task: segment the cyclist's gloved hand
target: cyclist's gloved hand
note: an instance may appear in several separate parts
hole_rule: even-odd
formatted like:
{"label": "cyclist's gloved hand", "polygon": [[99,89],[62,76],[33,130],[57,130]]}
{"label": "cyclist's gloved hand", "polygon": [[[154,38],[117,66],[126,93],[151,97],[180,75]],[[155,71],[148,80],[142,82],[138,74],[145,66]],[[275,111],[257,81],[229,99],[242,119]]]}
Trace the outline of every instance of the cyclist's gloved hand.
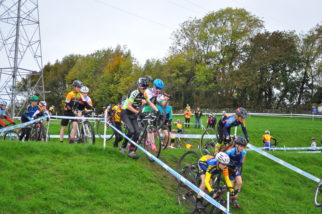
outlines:
{"label": "cyclist's gloved hand", "polygon": [[235,192],[234,188],[229,188],[229,190],[232,196],[236,195],[235,194]]}

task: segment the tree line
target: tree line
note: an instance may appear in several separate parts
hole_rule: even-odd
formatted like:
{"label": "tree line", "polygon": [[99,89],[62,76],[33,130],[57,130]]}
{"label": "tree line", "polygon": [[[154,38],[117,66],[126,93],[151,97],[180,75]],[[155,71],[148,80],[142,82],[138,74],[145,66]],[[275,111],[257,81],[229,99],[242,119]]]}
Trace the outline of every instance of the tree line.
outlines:
{"label": "tree line", "polygon": [[56,106],[58,111],[62,111],[65,95],[71,88],[71,84],[74,79],[81,79],[90,89],[90,95],[96,107],[101,108],[110,103],[118,103],[129,91],[135,84],[137,79],[147,74],[155,78],[160,78],[167,84],[165,89],[172,97],[172,104],[175,109],[181,109],[188,104],[193,107],[214,109],[234,108],[238,106],[243,106],[254,111],[265,111],[270,110],[286,112],[308,110],[313,103],[320,103],[322,96],[321,74],[322,68],[322,27],[321,22],[304,35],[299,35],[292,31],[276,31],[270,32],[265,29],[263,20],[243,9],[226,8],[221,10],[209,13],[201,19],[190,19],[181,24],[172,36],[173,42],[169,49],[169,55],[163,59],[148,59],[142,67],[133,56],[129,49],[119,46],[97,51],[95,53],[84,56],[80,55],[70,55],[53,64],[49,63],[43,67],[46,91],[52,91],[46,95],[47,104]]}

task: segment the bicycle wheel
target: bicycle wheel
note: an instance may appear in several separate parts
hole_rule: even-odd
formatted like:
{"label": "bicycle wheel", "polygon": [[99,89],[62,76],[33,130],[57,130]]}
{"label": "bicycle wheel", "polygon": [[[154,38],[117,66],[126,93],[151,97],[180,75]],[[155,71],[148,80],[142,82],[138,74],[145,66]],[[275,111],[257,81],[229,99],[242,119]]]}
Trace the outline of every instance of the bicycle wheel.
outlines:
{"label": "bicycle wheel", "polygon": [[39,141],[40,136],[39,133],[39,127],[37,127],[37,124],[34,124],[31,129],[30,136],[29,140],[30,139],[32,141]]}
{"label": "bicycle wheel", "polygon": [[185,168],[183,167],[189,166],[193,168],[199,169],[198,168],[197,164],[200,157],[199,153],[198,153],[195,151],[187,151],[181,156],[178,162],[177,168],[177,172],[180,174],[182,174],[182,172],[181,171]]}
{"label": "bicycle wheel", "polygon": [[314,199],[314,205],[318,207],[321,207],[322,210],[322,180],[321,180],[318,185],[315,192]]}
{"label": "bicycle wheel", "polygon": [[12,131],[5,132],[3,136],[3,140],[14,141],[19,141],[19,133],[12,130]]}
{"label": "bicycle wheel", "polygon": [[[177,187],[177,201],[179,205],[183,206],[188,208],[189,212],[191,211],[193,212],[195,211],[196,201],[197,194],[182,182],[180,180]],[[188,165],[187,165],[181,170],[181,174],[188,180],[192,183],[197,186],[199,185],[197,179],[198,173],[195,169]]]}
{"label": "bicycle wheel", "polygon": [[168,138],[166,142],[165,141],[165,137],[163,132],[163,137],[160,138],[162,143],[160,144],[163,146],[161,146],[164,151],[169,145],[170,140],[171,142],[171,134],[168,129],[167,127],[168,134]]}
{"label": "bicycle wheel", "polygon": [[274,138],[272,138],[271,148],[272,147],[277,147],[278,143],[278,141]]}
{"label": "bicycle wheel", "polygon": [[[144,149],[145,149],[153,155],[158,158],[160,155],[162,148],[162,141],[160,138],[159,132],[158,131],[156,127],[152,125],[148,125],[146,129],[147,131],[147,133],[144,141],[142,145],[144,145]],[[148,156],[147,156],[150,161],[152,161]]]}
{"label": "bicycle wheel", "polygon": [[[199,148],[202,155],[203,154],[213,154],[215,150],[215,148],[217,141],[218,136],[217,135],[216,130],[211,128],[207,128],[202,135],[200,142]],[[216,137],[214,137],[210,135],[214,135]]]}
{"label": "bicycle wheel", "polygon": [[49,141],[49,136],[47,134],[47,130],[43,124],[41,123],[39,131],[40,138],[39,140],[43,142]]}
{"label": "bicycle wheel", "polygon": [[[96,132],[101,139],[103,139],[104,135],[104,120],[100,121],[97,124]],[[106,137],[107,142],[108,141],[110,140],[114,137],[115,133],[114,135],[114,130],[107,124],[106,130],[106,134],[111,136]],[[112,121],[112,125],[114,125],[113,123]]]}
{"label": "bicycle wheel", "polygon": [[87,121],[85,121],[81,126],[80,128],[81,132],[81,136],[82,136],[81,138],[83,139],[83,143],[91,144],[95,144],[95,136],[93,127],[91,123]]}

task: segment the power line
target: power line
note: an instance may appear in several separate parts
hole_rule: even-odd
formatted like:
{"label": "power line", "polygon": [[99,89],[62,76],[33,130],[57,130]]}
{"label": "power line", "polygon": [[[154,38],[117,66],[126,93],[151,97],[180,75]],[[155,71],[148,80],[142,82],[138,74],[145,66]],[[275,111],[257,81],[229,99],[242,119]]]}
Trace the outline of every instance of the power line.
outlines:
{"label": "power line", "polygon": [[192,4],[197,7],[207,12],[208,12],[210,11],[202,7],[198,4],[195,3],[195,2],[188,0],[183,0],[185,1],[191,4]]}
{"label": "power line", "polygon": [[172,1],[170,1],[168,0],[167,2],[176,6],[180,8],[181,9],[183,9],[190,12],[199,13],[199,11],[194,10],[190,8],[183,6]]}
{"label": "power line", "polygon": [[135,17],[145,21],[148,22],[156,24],[165,28],[167,28],[173,30],[173,28],[167,25],[156,21],[148,18],[126,10],[111,4],[106,2],[107,1],[99,0],[95,0],[98,2],[104,5],[112,8],[117,10],[121,12]]}

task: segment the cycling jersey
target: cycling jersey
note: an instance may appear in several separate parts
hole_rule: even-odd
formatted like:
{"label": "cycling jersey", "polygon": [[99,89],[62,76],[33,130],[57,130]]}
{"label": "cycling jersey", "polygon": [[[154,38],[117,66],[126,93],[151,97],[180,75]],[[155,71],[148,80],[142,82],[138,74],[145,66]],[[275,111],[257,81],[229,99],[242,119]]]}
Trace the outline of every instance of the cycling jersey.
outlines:
{"label": "cycling jersey", "polygon": [[[162,106],[160,104],[162,98],[162,93],[159,89],[149,88],[147,89],[146,89],[144,93],[144,97],[146,100],[150,100],[153,104],[155,104],[158,109],[161,108],[162,110]],[[151,106],[148,104],[146,104],[143,109],[142,112],[147,113],[151,112]]]}
{"label": "cycling jersey", "polygon": [[88,109],[92,109],[93,107],[92,101],[90,97],[89,96],[83,97],[85,96],[81,96],[80,104],[79,105],[78,109],[80,110],[84,110],[85,108]]}
{"label": "cycling jersey", "polygon": [[22,116],[22,119],[32,120],[34,115],[39,109],[38,105],[34,106],[30,105],[29,104],[26,110]]}
{"label": "cycling jersey", "polygon": [[81,105],[82,97],[80,92],[70,91],[72,92],[69,92],[66,96],[66,104],[64,110],[70,110],[79,109],[80,103]]}
{"label": "cycling jersey", "polygon": [[[13,124],[14,122],[11,118],[6,115],[5,110],[3,110],[0,106],[0,118],[4,118],[6,120],[10,123]],[[6,123],[4,122],[0,119],[0,125],[5,126],[6,126]]]}
{"label": "cycling jersey", "polygon": [[113,115],[113,120],[116,122],[121,122],[121,113],[122,109],[117,105],[115,105],[112,109],[114,116]]}
{"label": "cycling jersey", "polygon": [[32,119],[47,115],[49,115],[49,113],[47,109],[45,108],[40,107],[42,106],[38,106],[38,110],[33,114]]}
{"label": "cycling jersey", "polygon": [[221,173],[223,173],[224,178],[228,188],[232,188],[232,184],[229,178],[229,172],[228,168],[223,169],[223,170],[219,168],[219,163],[216,159],[215,156],[209,155],[205,155],[201,157],[198,162],[198,166],[200,171],[205,173],[206,177],[205,178],[205,185],[209,192],[212,192],[213,190],[210,184],[210,179],[211,181],[212,176],[217,175]]}
{"label": "cycling jersey", "polygon": [[182,122],[176,122],[176,125],[178,129],[182,129],[183,127],[183,126]]}
{"label": "cycling jersey", "polygon": [[242,130],[245,136],[245,138],[248,138],[247,129],[246,131],[246,126],[245,122],[241,122],[237,120],[235,115],[228,115],[230,116],[225,116],[224,118],[220,120],[222,125],[224,136],[229,136],[230,134],[230,129],[231,127],[235,127],[241,125]]}
{"label": "cycling jersey", "polygon": [[[166,120],[172,120],[172,106],[166,106],[165,109],[166,116]],[[159,105],[157,105],[158,111],[159,109],[160,114],[164,114],[164,112],[163,108]]]}
{"label": "cycling jersey", "polygon": [[130,102],[132,103],[132,107],[136,109],[139,109],[141,107],[142,103],[142,99],[144,99],[144,95],[137,89],[133,91],[132,91],[125,101],[123,106],[122,108],[123,110],[127,110],[128,106],[129,101]]}
{"label": "cycling jersey", "polygon": [[240,169],[246,157],[246,152],[244,149],[242,152],[238,153],[236,147],[232,148],[227,151],[226,150],[226,154],[228,154],[230,158],[232,164],[230,165],[234,166],[235,169]]}

